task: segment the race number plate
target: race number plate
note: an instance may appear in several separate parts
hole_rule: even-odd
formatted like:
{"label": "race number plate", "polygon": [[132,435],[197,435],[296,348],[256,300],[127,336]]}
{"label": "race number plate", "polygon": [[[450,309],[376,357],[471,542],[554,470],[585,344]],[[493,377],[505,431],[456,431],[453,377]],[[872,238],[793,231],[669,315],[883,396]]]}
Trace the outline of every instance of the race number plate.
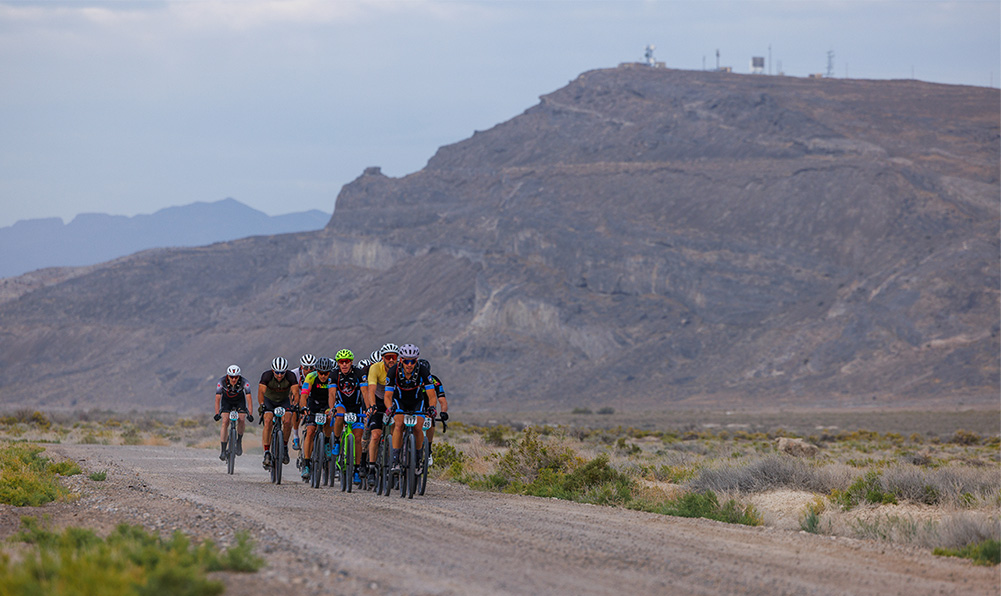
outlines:
{"label": "race number plate", "polygon": [[412,414],[404,415],[403,421],[405,426],[411,427],[416,425],[417,421],[417,416]]}
{"label": "race number plate", "polygon": [[279,406],[279,407],[275,408],[274,412],[274,416],[275,416],[280,418],[284,416],[285,410],[284,408]]}
{"label": "race number plate", "polygon": [[239,416],[239,412],[235,410],[231,410],[229,413],[229,419],[232,420],[238,420]]}
{"label": "race number plate", "polygon": [[356,422],[357,420],[357,414],[355,413],[346,413],[344,416],[344,422],[347,423],[352,424]]}
{"label": "race number plate", "polygon": [[426,430],[430,429],[432,425],[432,421],[429,417],[425,417],[424,420],[423,425],[423,429]]}
{"label": "race number plate", "polygon": [[314,419],[316,424],[319,425],[324,425],[326,422],[327,418],[325,413],[316,413]]}

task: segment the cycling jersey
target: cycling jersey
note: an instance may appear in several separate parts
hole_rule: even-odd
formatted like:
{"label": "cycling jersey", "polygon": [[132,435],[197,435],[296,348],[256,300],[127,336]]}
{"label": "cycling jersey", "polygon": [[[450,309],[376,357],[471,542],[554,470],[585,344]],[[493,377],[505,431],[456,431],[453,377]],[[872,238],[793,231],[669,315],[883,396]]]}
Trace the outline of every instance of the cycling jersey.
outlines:
{"label": "cycling jersey", "polygon": [[233,410],[247,413],[246,396],[251,394],[250,385],[242,375],[236,382],[230,383],[228,376],[223,376],[217,383],[217,389],[216,394],[221,396],[220,405],[220,413],[227,413]]}
{"label": "cycling jersey", "polygon": [[356,368],[352,367],[348,373],[344,374],[337,370],[332,373],[330,381],[332,385],[336,387],[335,406],[343,406],[347,412],[353,412],[360,413],[364,411],[365,407],[361,387],[367,387],[367,381],[362,381]]}
{"label": "cycling jersey", "polygon": [[386,387],[386,377],[387,373],[384,361],[380,360],[369,367],[367,380],[369,386],[373,388],[375,400],[376,412],[385,412],[384,394]]}
{"label": "cycling jersey", "polygon": [[306,406],[310,412],[322,412],[330,408],[329,400],[331,388],[336,388],[332,382],[333,374],[329,376],[326,382],[321,382],[316,371],[308,373],[302,387],[302,394],[306,399]]}
{"label": "cycling jersey", "polygon": [[419,363],[408,377],[405,372],[402,364],[395,365],[388,371],[385,390],[393,393],[394,408],[398,411],[404,411],[423,412],[426,398],[426,390],[435,388],[431,378],[430,367],[424,363]]}
{"label": "cycling jersey", "polygon": [[[431,379],[433,383],[437,398],[439,401],[446,397],[445,391],[443,386],[441,382],[438,377],[432,374]],[[421,390],[421,398],[427,403],[426,389],[422,387]]]}
{"label": "cycling jersey", "polygon": [[276,404],[280,404],[288,402],[292,386],[298,384],[297,378],[293,372],[286,370],[283,377],[280,380],[276,378],[273,370],[268,370],[263,373],[260,380],[260,384],[265,386],[264,396],[269,403]]}

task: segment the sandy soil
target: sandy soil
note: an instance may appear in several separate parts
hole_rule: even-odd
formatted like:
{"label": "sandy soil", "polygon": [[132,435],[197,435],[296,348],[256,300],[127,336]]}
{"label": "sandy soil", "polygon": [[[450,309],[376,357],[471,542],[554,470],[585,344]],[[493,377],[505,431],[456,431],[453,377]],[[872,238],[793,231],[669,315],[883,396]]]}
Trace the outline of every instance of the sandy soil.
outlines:
{"label": "sandy soil", "polygon": [[[920,550],[865,541],[828,537],[772,528],[753,528],[546,499],[477,492],[445,482],[431,482],[427,495],[410,500],[364,493],[345,494],[328,488],[311,489],[296,481],[278,486],[271,485],[255,454],[240,457],[235,475],[229,477],[213,451],[174,447],[138,446],[53,445],[48,454],[76,459],[89,471],[108,470],[107,481],[94,483],[83,475],[70,478],[81,499],[39,509],[0,507],[0,537],[15,531],[19,515],[47,513],[56,525],[84,525],[107,529],[122,521],[166,532],[177,529],[227,545],[239,530],[249,530],[269,564],[257,574],[220,574],[232,592],[250,596],[294,588],[299,594],[768,594],[965,594],[1000,594],[998,568],[977,567],[964,560],[937,557]],[[799,504],[800,495],[773,495],[777,512],[783,499]]]}

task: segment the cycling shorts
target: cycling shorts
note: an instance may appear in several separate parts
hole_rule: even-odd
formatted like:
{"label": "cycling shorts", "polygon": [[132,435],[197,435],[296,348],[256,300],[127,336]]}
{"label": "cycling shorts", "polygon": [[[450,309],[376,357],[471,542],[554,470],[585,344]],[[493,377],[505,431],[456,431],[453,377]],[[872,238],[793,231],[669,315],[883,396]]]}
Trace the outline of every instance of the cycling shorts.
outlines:
{"label": "cycling shorts", "polygon": [[245,395],[232,398],[228,397],[224,394],[222,394],[222,398],[220,404],[220,413],[227,413],[233,410],[244,413],[248,413]]}
{"label": "cycling shorts", "polygon": [[283,401],[277,402],[273,402],[269,399],[265,398],[263,403],[265,412],[272,412],[278,407],[283,407],[287,410],[291,408],[291,401],[289,396],[286,396]]}
{"label": "cycling shorts", "polygon": [[427,408],[425,400],[423,398],[416,395],[413,397],[409,397],[401,395],[398,395],[393,398],[394,403],[394,409],[396,413],[407,412],[413,412],[423,414]]}

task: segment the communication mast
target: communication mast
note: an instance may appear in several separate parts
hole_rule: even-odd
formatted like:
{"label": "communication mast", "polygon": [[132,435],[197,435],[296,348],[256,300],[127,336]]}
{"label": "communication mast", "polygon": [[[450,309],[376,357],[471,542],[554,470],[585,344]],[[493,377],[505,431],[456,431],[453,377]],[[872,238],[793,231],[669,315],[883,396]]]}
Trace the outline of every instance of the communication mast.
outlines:
{"label": "communication mast", "polygon": [[827,68],[826,72],[825,77],[830,78],[834,77],[834,58],[835,54],[833,50],[829,50],[827,53]]}

